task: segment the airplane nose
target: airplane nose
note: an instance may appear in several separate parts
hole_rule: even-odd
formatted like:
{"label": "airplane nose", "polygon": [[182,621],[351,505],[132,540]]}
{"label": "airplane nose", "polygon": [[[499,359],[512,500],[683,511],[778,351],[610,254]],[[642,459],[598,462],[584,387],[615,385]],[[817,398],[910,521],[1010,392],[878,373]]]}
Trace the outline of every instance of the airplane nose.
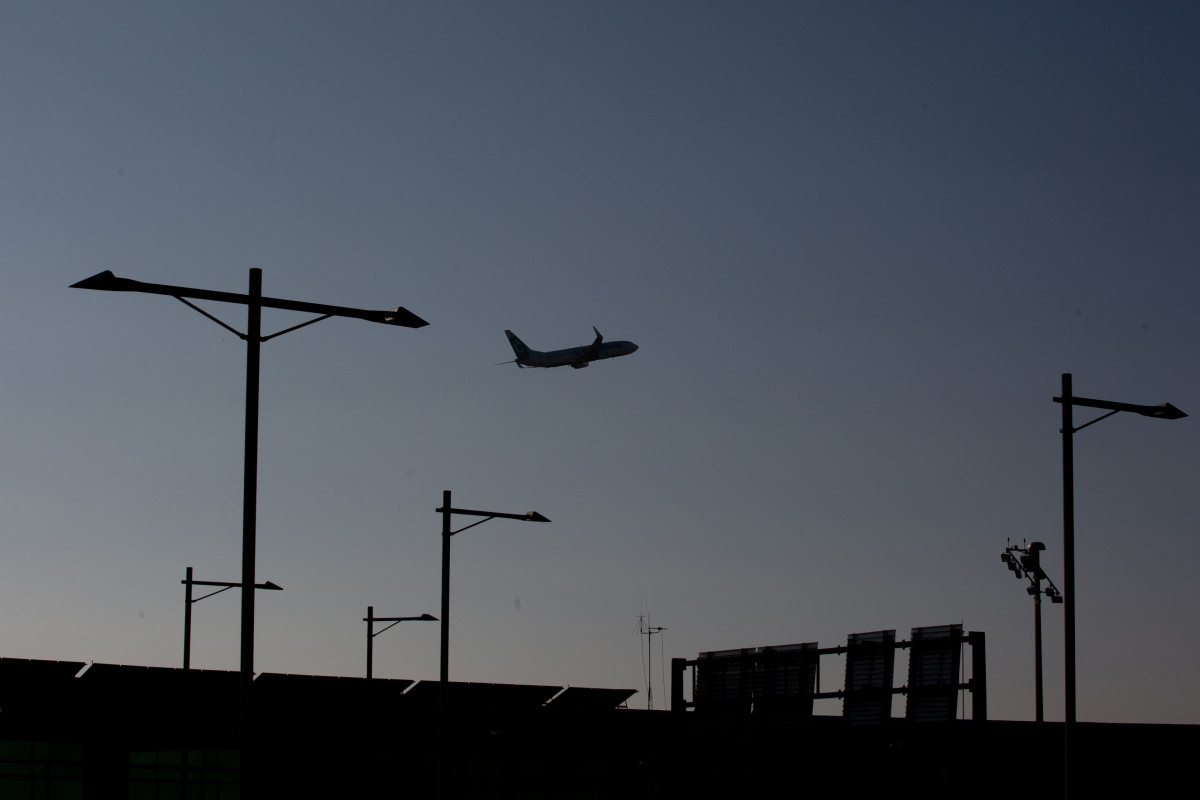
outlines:
{"label": "airplane nose", "polygon": [[637,351],[639,349],[638,345],[634,344],[635,343],[630,343],[631,347],[630,353]]}

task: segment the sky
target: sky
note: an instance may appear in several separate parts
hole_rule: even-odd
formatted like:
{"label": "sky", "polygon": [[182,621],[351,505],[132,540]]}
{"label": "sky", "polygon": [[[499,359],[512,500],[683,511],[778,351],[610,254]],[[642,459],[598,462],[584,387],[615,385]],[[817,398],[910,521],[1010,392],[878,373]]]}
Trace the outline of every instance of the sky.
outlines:
{"label": "sky", "polygon": [[[5,4],[0,34],[0,356],[3,447],[0,451],[0,639],[3,656],[177,667],[182,662],[183,579],[240,581],[245,348],[237,337],[169,297],[67,288],[100,271],[149,282],[245,293],[250,268],[262,268],[264,295],[376,310],[403,306],[431,323],[418,331],[334,318],[262,345],[257,577],[285,588],[257,595],[256,671],[364,675],[367,606],[380,616],[439,614],[441,492],[462,508],[545,514],[550,525],[494,520],[453,537],[450,672],[453,680],[639,689],[630,706],[645,707],[647,666],[639,614],[657,627],[651,669],[657,708],[665,704],[662,661],[715,650],[806,642],[842,645],[850,633],[954,623],[986,633],[990,716],[1033,719],[1033,601],[998,558],[1008,543],[1043,540],[1046,572],[1062,587],[1061,374],[1072,373],[1076,395],[1140,404],[1170,403],[1197,416],[1170,423],[1122,413],[1075,435],[1078,718],[1106,722],[1200,723],[1197,622],[1200,285],[1200,8],[1191,3],[723,2],[58,2]],[[375,639],[375,676],[437,679],[439,626],[407,621]],[[193,667],[238,669],[238,597],[230,591],[194,606]],[[589,344],[593,327],[640,350],[584,369],[516,369],[505,328],[541,351]],[[1063,719],[1062,606],[1045,605],[1046,718]],[[207,302],[205,310],[244,331],[244,307]],[[273,333],[309,317],[267,310],[263,330]],[[841,660],[826,657],[821,688],[841,686]]]}

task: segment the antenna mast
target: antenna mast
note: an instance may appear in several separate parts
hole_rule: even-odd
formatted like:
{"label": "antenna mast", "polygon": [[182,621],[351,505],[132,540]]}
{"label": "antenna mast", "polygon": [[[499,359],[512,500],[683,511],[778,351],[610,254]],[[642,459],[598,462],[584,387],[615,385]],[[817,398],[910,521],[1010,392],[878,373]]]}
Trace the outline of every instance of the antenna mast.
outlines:
{"label": "antenna mast", "polygon": [[652,711],[653,707],[652,672],[652,636],[667,629],[661,626],[657,626],[653,627],[648,624],[649,620],[649,615],[638,615],[637,634],[647,636],[647,650],[648,658],[646,671],[647,689],[647,709]]}

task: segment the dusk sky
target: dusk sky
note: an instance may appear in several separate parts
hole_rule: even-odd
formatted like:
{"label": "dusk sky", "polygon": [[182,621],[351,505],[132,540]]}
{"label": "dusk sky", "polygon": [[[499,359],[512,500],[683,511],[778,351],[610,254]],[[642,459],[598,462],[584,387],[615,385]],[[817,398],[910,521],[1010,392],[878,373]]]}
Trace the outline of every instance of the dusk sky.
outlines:
{"label": "dusk sky", "polygon": [[[5,2],[0,20],[0,353],[3,448],[0,457],[0,656],[166,666],[181,664],[185,567],[204,580],[240,580],[245,348],[240,339],[169,297],[68,289],[101,270],[143,281],[245,293],[250,268],[262,268],[266,296],[373,309],[403,306],[431,323],[419,331],[333,318],[262,345],[258,577],[286,588],[258,595],[257,671],[362,676],[367,615],[438,614],[441,491],[461,507],[546,514],[549,526],[494,520],[453,538],[451,679],[639,689],[630,706],[646,706],[639,614],[668,629],[654,641],[655,704],[666,697],[659,660],[712,650],[795,643],[844,644],[848,633],[954,623],[987,634],[990,716],[1033,719],[1033,601],[999,560],[1007,541],[1043,540],[1048,574],[1063,585],[1060,374],[1072,372],[1077,395],[1134,403],[1171,403],[1194,416],[1169,423],[1121,413],[1075,436],[1079,717],[1082,721],[1200,723],[1200,581],[1200,313],[1200,5],[1186,2],[206,2]],[[375,640],[376,676],[437,680],[438,625],[406,622]],[[231,591],[194,606],[193,667],[238,669],[238,597]],[[504,329],[542,351],[591,343],[593,327],[640,350],[584,369],[517,369]],[[1062,606],[1045,605],[1047,719],[1063,719]],[[244,331],[245,307],[208,303],[203,308]],[[265,333],[306,321],[306,314],[266,312]],[[821,688],[840,688],[842,660],[827,658]]]}

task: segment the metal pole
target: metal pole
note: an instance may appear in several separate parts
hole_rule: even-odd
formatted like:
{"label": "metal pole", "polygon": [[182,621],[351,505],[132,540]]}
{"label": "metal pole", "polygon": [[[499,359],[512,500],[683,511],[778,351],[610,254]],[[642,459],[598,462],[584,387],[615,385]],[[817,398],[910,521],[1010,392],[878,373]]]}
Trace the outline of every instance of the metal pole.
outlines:
{"label": "metal pole", "polygon": [[438,761],[437,766],[438,798],[448,797],[446,767],[446,689],[448,685],[448,668],[449,570],[451,531],[451,490],[444,490],[442,505],[443,522],[442,527],[442,587],[440,625],[441,629],[438,730]]}
{"label": "metal pole", "polygon": [[367,641],[367,658],[366,679],[372,679],[373,675],[373,625],[374,619],[373,606],[368,606],[367,625],[368,634]]}
{"label": "metal pole", "polygon": [[440,662],[440,681],[443,686],[448,682],[448,650],[450,566],[451,520],[451,490],[443,490],[442,511],[443,518],[442,531],[441,623]]}
{"label": "metal pole", "polygon": [[184,638],[183,667],[184,671],[190,669],[191,614],[192,604],[192,589],[193,567],[186,567],[185,586],[185,605]]}
{"label": "metal pole", "polygon": [[647,636],[648,663],[647,672],[647,710],[653,710],[652,678],[653,674],[652,669],[652,636],[653,632],[652,629],[647,629]]}
{"label": "metal pole", "polygon": [[[1034,584],[1036,591],[1034,596],[1035,610],[1035,710],[1036,722],[1040,723],[1044,722],[1043,705],[1042,638],[1041,609],[1042,600],[1041,577],[1040,563],[1035,561],[1037,568],[1034,578]],[[1037,559],[1037,551],[1034,551],[1034,558]]]}
{"label": "metal pole", "polygon": [[252,714],[251,699],[254,667],[255,574],[259,391],[262,291],[262,269],[252,268],[249,272],[248,317],[246,338],[247,348],[245,446],[243,519],[240,697],[242,754],[241,767],[242,787],[251,790],[242,792],[242,798],[252,797],[253,782],[250,778],[249,735]]}
{"label": "metal pole", "polygon": [[1071,747],[1076,719],[1075,619],[1074,556],[1073,442],[1072,379],[1071,373],[1063,373],[1061,398],[1062,410],[1063,470],[1064,583],[1063,588],[1064,605],[1065,651],[1064,663],[1065,675],[1064,766],[1064,797],[1069,797],[1069,770],[1071,759]]}

